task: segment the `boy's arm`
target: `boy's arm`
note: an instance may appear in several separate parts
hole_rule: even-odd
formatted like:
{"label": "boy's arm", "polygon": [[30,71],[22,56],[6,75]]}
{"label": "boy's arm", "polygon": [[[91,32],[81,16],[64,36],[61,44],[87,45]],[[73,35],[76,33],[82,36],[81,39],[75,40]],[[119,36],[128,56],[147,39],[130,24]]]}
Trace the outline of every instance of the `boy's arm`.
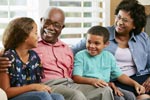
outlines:
{"label": "boy's arm", "polygon": [[77,83],[84,84],[88,84],[92,85],[96,87],[104,87],[109,85],[104,81],[99,79],[91,78],[84,77],[77,75],[73,75],[73,80]]}
{"label": "boy's arm", "polygon": [[113,82],[110,82],[108,83],[110,87],[111,87],[115,94],[115,95],[122,96],[123,96],[123,94],[118,88],[118,86],[117,88]]}
{"label": "boy's arm", "polygon": [[126,75],[125,74],[121,74],[123,75],[119,76],[117,80],[122,83],[127,85],[132,86],[136,89],[137,93],[140,94],[145,93],[145,88],[141,85]]}

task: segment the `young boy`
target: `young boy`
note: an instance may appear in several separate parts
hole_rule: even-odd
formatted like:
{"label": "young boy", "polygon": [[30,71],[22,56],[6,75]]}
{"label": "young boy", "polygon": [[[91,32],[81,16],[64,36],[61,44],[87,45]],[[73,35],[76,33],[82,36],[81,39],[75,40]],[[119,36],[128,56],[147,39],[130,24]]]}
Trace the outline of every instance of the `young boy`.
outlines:
{"label": "young boy", "polygon": [[113,83],[108,83],[110,80],[115,79],[116,79],[122,83],[135,87],[136,90],[139,95],[145,92],[145,88],[139,84],[135,81],[130,78],[121,72],[120,68],[116,65],[116,61],[114,57],[110,52],[102,50],[108,45],[109,45],[109,33],[106,28],[99,26],[94,26],[88,30],[86,42],[86,50],[81,51],[76,54],[75,57],[74,67],[73,74],[73,78],[76,83],[89,84],[98,87],[104,87],[110,85],[110,87],[114,90],[114,94],[117,96],[114,96],[116,100],[135,100],[135,98],[133,94],[131,92],[121,89],[118,90]]}

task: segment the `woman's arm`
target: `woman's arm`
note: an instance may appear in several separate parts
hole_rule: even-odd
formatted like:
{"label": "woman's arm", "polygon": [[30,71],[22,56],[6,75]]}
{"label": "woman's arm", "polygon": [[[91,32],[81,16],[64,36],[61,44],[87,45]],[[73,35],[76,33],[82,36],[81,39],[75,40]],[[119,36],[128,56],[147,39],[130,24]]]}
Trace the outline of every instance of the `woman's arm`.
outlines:
{"label": "woman's arm", "polygon": [[33,91],[44,91],[51,92],[51,88],[45,85],[39,84],[34,84],[26,85],[18,87],[12,87],[10,86],[10,82],[9,75],[8,74],[3,72],[4,73],[0,73],[0,78],[1,82],[0,80],[0,86],[6,93],[9,99],[10,98],[11,98],[26,92]]}
{"label": "woman's arm", "polygon": [[146,93],[145,92],[145,88],[141,85],[126,75],[124,74],[123,74],[118,78],[118,82],[119,81],[124,84],[131,86],[133,86],[136,90],[138,94]]}

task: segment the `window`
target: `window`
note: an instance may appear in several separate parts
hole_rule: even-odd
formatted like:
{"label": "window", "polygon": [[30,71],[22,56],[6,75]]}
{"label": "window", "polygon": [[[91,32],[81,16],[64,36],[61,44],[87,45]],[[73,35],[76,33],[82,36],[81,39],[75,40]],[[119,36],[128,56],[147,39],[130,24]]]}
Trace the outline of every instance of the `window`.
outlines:
{"label": "window", "polygon": [[[2,48],[2,36],[3,32],[7,25],[9,21],[13,18],[20,16],[26,16],[34,18],[35,20],[39,19],[38,12],[38,4],[37,2],[36,4],[37,0],[0,0],[0,48]],[[34,7],[33,5],[34,3]]]}
{"label": "window", "polygon": [[[49,6],[55,6],[61,8],[65,13],[66,18],[65,25],[66,27],[64,28],[60,37],[62,41],[66,42],[66,43],[71,45],[72,44],[76,43],[85,36],[85,34],[90,27],[94,25],[102,25],[104,26],[109,25],[108,18],[109,20],[109,13],[107,13],[108,5],[106,9],[106,5],[108,4],[108,0],[49,0]],[[108,16],[105,15],[107,14]]]}
{"label": "window", "polygon": [[[62,31],[62,33],[60,37],[60,39],[70,45],[71,45],[78,42],[81,38],[83,38],[86,32],[91,26],[96,25],[102,25],[104,26],[109,25],[109,16],[110,16],[108,7],[110,6],[109,3],[110,0],[0,0],[0,23],[1,21],[0,28],[0,42],[2,38],[2,34],[6,26],[11,19],[18,16],[23,16],[32,17],[39,25],[39,20],[48,6],[53,6],[61,8],[65,13],[66,18],[65,22],[65,26],[66,26]],[[0,44],[0,47],[2,47],[2,44]]]}

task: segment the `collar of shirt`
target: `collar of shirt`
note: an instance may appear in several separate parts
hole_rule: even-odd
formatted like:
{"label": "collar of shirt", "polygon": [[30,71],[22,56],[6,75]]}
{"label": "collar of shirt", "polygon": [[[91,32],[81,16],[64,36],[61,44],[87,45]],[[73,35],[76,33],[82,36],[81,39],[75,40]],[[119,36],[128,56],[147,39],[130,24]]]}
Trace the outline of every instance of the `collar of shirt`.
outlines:
{"label": "collar of shirt", "polygon": [[[111,31],[110,34],[111,32],[109,40],[115,40],[115,34],[116,36],[115,28],[114,24],[111,28],[112,29],[108,29],[113,31],[113,34]],[[132,31],[131,35],[130,40],[134,40],[136,43],[136,39],[134,33]]]}
{"label": "collar of shirt", "polygon": [[59,38],[58,40],[55,44],[52,44],[47,42],[42,39],[41,38],[38,42],[40,43],[41,42],[47,45],[51,45],[52,46],[53,45],[54,47],[63,46],[64,46],[64,44]]}

